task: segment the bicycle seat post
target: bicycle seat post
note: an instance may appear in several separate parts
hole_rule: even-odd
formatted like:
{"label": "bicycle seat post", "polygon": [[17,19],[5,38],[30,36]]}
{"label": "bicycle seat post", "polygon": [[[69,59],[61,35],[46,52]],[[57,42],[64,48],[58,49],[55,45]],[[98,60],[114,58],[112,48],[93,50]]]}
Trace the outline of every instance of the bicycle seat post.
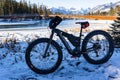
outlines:
{"label": "bicycle seat post", "polygon": [[81,41],[82,31],[82,26],[80,29],[80,34],[79,35],[80,41],[79,39],[81,45]]}
{"label": "bicycle seat post", "polygon": [[84,29],[88,27],[89,26],[89,22],[87,21],[83,22],[76,22],[76,24],[80,24],[81,25],[80,32],[79,38],[80,36],[80,40],[81,42],[82,30],[83,29]]}

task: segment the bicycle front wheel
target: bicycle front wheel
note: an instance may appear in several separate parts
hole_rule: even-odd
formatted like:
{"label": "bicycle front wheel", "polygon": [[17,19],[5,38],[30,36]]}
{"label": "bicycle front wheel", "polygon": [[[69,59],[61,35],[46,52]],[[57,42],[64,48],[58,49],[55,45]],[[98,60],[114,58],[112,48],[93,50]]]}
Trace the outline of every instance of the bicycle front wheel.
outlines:
{"label": "bicycle front wheel", "polygon": [[114,45],[112,37],[106,32],[101,30],[97,30],[93,31],[86,36],[83,41],[82,47],[83,53],[84,58],[90,63],[95,64],[100,64],[104,63],[108,61],[112,55],[114,50]]}
{"label": "bicycle front wheel", "polygon": [[61,64],[62,58],[62,52],[59,45],[54,41],[52,40],[46,53],[46,57],[44,57],[46,46],[48,45],[49,41],[49,39],[47,38],[40,38],[42,39],[38,39],[32,42],[28,47],[26,51],[26,55],[25,56],[26,62],[30,69],[37,73],[42,74],[46,74],[54,72],[59,66]]}

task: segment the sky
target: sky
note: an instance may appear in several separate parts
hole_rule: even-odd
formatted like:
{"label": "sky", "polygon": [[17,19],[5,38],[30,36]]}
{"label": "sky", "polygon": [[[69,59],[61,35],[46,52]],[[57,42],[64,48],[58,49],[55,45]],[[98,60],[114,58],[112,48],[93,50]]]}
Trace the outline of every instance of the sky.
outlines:
{"label": "sky", "polygon": [[[45,5],[49,8],[54,7],[58,8],[59,7],[63,7],[68,8],[68,9],[72,7],[77,9],[81,9],[81,8],[85,9],[89,7],[90,8],[92,8],[98,5],[105,4],[107,3],[120,1],[120,0],[27,0],[25,0],[29,2],[30,1],[31,3],[35,3],[41,5],[39,4],[44,4]],[[19,1],[21,0],[17,0],[15,1]]]}

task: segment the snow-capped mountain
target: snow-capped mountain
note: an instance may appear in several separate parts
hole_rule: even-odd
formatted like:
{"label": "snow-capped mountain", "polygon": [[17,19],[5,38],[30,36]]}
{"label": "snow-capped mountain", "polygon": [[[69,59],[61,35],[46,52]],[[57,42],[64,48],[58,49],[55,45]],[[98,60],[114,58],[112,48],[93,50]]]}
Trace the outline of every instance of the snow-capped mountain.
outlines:
{"label": "snow-capped mountain", "polygon": [[102,12],[105,11],[109,11],[111,7],[114,8],[119,5],[120,5],[120,1],[113,3],[112,2],[105,4],[99,5],[91,9],[90,12],[90,13],[94,12],[93,13],[98,11]]}
{"label": "snow-capped mountain", "polygon": [[89,13],[87,12],[91,9],[89,8],[85,9],[81,8],[80,10],[76,10],[78,9],[71,7],[73,8],[68,9],[64,7],[61,7],[57,8],[53,7],[50,9],[53,13],[57,13],[68,14],[84,14]]}
{"label": "snow-capped mountain", "polygon": [[114,8],[119,5],[120,5],[120,1],[114,3],[112,2],[108,3],[96,6],[97,7],[82,9],[84,8],[82,8],[78,10],[76,8],[72,8],[68,9],[64,7],[61,7],[57,8],[53,7],[50,9],[53,13],[57,13],[68,14],[86,14],[90,12],[91,13],[98,12],[96,11],[104,12],[104,11],[108,12],[112,6],[113,9]]}

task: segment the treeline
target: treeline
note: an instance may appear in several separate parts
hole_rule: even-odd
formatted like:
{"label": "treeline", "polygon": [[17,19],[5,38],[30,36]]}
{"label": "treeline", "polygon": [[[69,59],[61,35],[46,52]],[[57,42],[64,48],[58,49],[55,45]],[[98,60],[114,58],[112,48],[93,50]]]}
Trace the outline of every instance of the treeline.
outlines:
{"label": "treeline", "polygon": [[24,1],[26,0],[20,0],[22,1],[18,2],[15,0],[0,0],[0,15],[14,15],[29,14],[38,14],[48,16],[50,14],[52,14],[50,10],[48,9],[47,8],[45,5],[38,5],[34,3],[35,4],[31,4],[29,0],[29,2]]}
{"label": "treeline", "polygon": [[112,6],[109,11],[100,11],[89,13],[87,14],[90,15],[101,15],[106,16],[104,15],[116,16],[118,12],[119,14],[120,12],[120,6],[119,5],[114,8]]}

